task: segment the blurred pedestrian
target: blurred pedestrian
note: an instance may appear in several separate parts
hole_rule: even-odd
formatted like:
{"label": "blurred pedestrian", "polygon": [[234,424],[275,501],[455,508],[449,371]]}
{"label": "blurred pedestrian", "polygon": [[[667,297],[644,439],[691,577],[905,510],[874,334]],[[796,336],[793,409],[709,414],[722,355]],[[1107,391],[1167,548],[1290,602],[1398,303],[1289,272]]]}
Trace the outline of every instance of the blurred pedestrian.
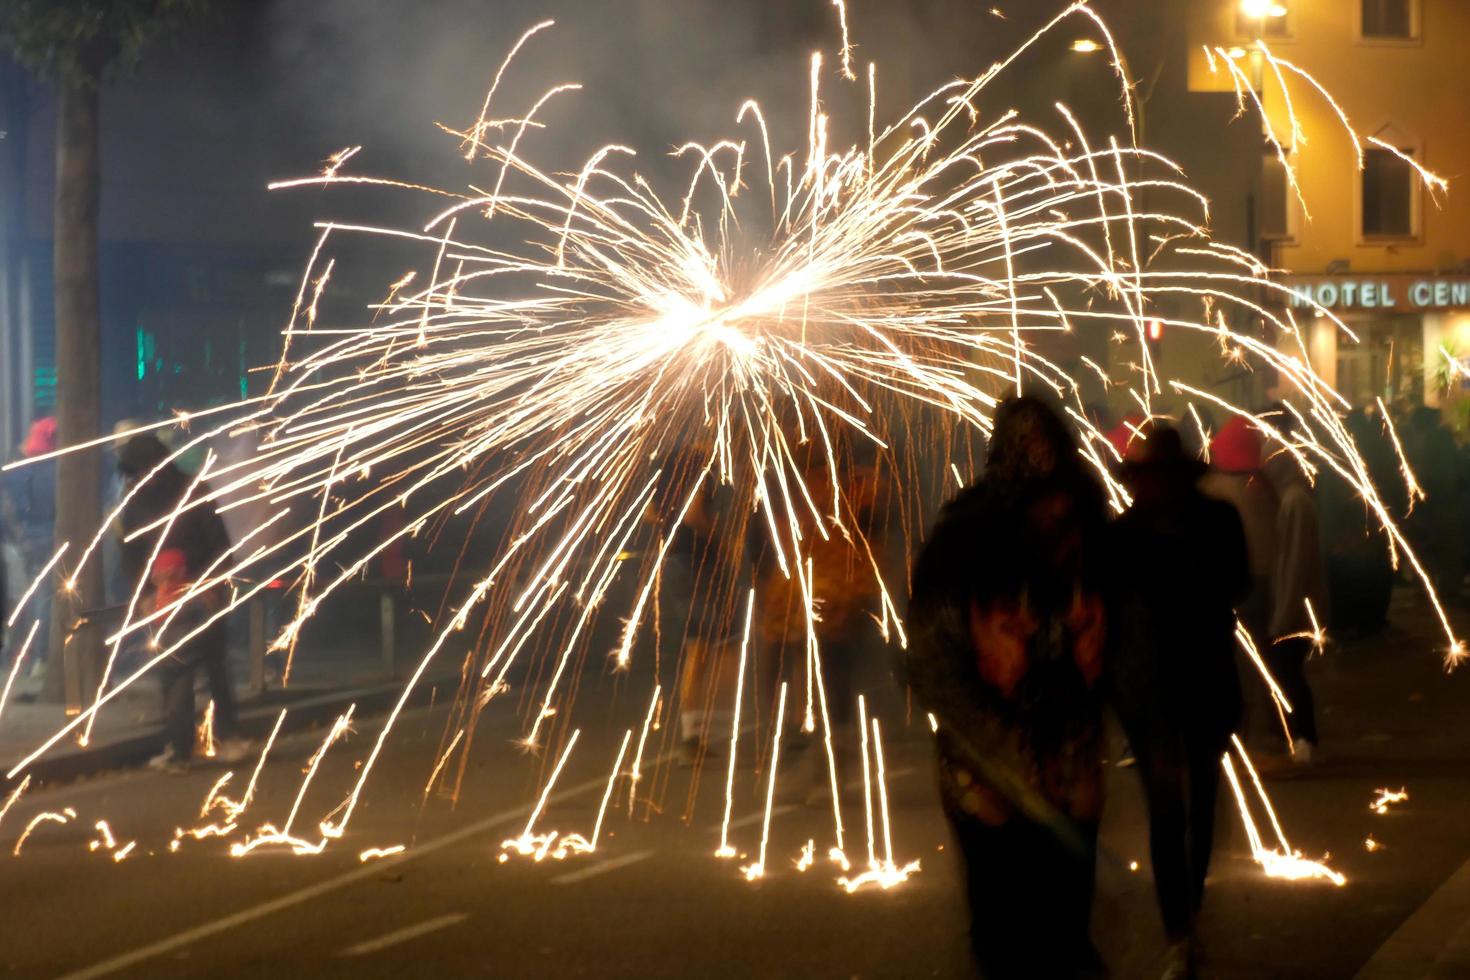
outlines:
{"label": "blurred pedestrian", "polygon": [[984,476],[946,506],[918,558],[913,574],[906,669],[914,693],[936,720],[941,798],[963,861],[967,883],[972,953],[984,976],[997,978],[1089,976],[1101,966],[1088,935],[1095,880],[1096,835],[1103,799],[1099,694],[1105,631],[1103,593],[1104,496],[1060,418],[1035,398],[1016,398],[997,408]]}
{"label": "blurred pedestrian", "polygon": [[[212,745],[215,758],[225,763],[237,761],[245,755],[247,747],[236,737],[237,719],[234,691],[226,659],[218,643],[211,640],[207,620],[220,610],[218,592],[208,591],[199,596],[185,598],[192,584],[185,552],[177,548],[163,548],[154,560],[149,573],[149,594],[142,607],[149,614],[161,614],[168,626],[165,636],[155,635],[158,646],[167,647],[180,639],[184,641],[155,668],[161,688],[166,745],[161,753],[149,760],[150,767],[161,771],[179,771],[191,764],[195,743],[195,685],[197,669],[203,667],[213,707],[207,744]],[[186,639],[202,626],[205,630],[198,637]]]}
{"label": "blurred pedestrian", "polygon": [[[1395,575],[1388,542],[1377,514],[1368,508],[1357,488],[1336,472],[1324,469],[1319,480],[1319,511],[1326,561],[1327,593],[1330,598],[1329,627],[1339,638],[1377,633],[1386,626]],[[1407,492],[1392,445],[1384,432],[1383,422],[1359,407],[1348,414],[1343,423],[1366,467],[1367,473],[1389,513],[1397,520],[1407,509]]]}
{"label": "blurred pedestrian", "polygon": [[[227,530],[211,500],[209,484],[189,478],[169,461],[169,450],[153,435],[133,435],[118,452],[118,468],[131,495],[122,510],[123,564],[133,588],[141,588],[146,608],[166,609],[195,582],[227,574],[231,544]],[[205,667],[214,704],[214,724],[222,739],[218,757],[226,761],[243,755],[246,747],[234,737],[236,726],[235,696],[228,669],[228,637],[225,617],[214,618],[226,602],[223,582],[190,597],[169,627],[169,636],[182,638],[202,627],[202,631],[169,655],[158,669],[163,686],[168,745],[149,765],[161,769],[176,769],[188,763],[192,752],[193,685],[196,668]]]}
{"label": "blurred pedestrian", "polygon": [[[31,580],[53,557],[55,549],[56,459],[47,457],[57,449],[57,424],[54,417],[48,416],[34,420],[21,447],[22,458],[31,461],[7,472],[4,484],[5,503],[4,516],[19,555],[23,578],[18,584],[23,591]],[[33,675],[42,668],[49,651],[49,637],[53,589],[44,585],[33,592],[30,616],[42,624],[27,654]]]}
{"label": "blurred pedestrian", "polygon": [[1109,684],[1119,718],[1135,754],[1148,808],[1150,849],[1157,898],[1169,947],[1165,978],[1193,977],[1198,956],[1196,927],[1212,853],[1221,757],[1241,719],[1241,689],[1234,657],[1235,606],[1252,587],[1245,534],[1234,506],[1204,495],[1197,486],[1206,466],[1185,451],[1179,431],[1165,425],[1152,425],[1144,438],[1132,441],[1119,475],[1133,499],[1131,507],[1114,523],[1111,567]]}
{"label": "blurred pedestrian", "polygon": [[[1313,694],[1306,675],[1306,660],[1321,643],[1321,618],[1327,608],[1326,575],[1315,490],[1300,464],[1290,451],[1283,449],[1269,457],[1264,469],[1279,499],[1276,532],[1277,549],[1272,580],[1273,601],[1269,632],[1271,643],[1261,651],[1270,670],[1293,710],[1285,714],[1293,761],[1302,766],[1311,762],[1319,742]],[[1272,424],[1289,439],[1296,428],[1296,416],[1282,407],[1272,418]]]}
{"label": "blurred pedestrian", "polygon": [[1405,456],[1423,493],[1423,498],[1414,503],[1405,522],[1406,533],[1429,574],[1432,583],[1441,600],[1447,603],[1458,603],[1463,583],[1464,571],[1462,543],[1466,513],[1465,488],[1460,479],[1459,456],[1453,434],[1436,408],[1420,405],[1410,410],[1402,422],[1401,437]]}
{"label": "blurred pedestrian", "polygon": [[[837,773],[852,773],[861,747],[856,718],[857,675],[877,633],[874,624],[882,613],[882,584],[858,536],[876,553],[883,552],[877,539],[884,484],[875,456],[865,446],[833,463],[815,441],[804,448],[800,478],[805,494],[824,511],[820,519],[808,509],[799,509],[796,520],[802,531],[800,568],[782,569],[769,553],[760,564],[760,632],[766,676],[773,683],[777,677],[804,678],[813,648],[820,670],[826,724],[830,726]],[[808,803],[829,801],[834,764],[820,748],[824,722],[820,716],[812,718],[815,737],[808,740]],[[841,502],[841,527],[829,521],[834,499]],[[840,493],[834,493],[833,468],[837,468]],[[814,615],[808,615],[808,592]]]}

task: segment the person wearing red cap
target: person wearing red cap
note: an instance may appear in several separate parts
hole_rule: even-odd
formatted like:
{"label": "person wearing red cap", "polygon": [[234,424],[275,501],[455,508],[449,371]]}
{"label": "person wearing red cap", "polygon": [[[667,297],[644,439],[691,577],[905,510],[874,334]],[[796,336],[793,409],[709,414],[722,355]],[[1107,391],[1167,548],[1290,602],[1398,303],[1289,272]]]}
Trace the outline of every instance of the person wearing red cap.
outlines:
{"label": "person wearing red cap", "polygon": [[1245,532],[1252,583],[1250,594],[1236,611],[1260,651],[1269,645],[1269,622],[1271,611],[1271,578],[1276,558],[1276,523],[1278,511],[1277,495],[1263,472],[1263,440],[1261,432],[1249,419],[1236,415],[1226,422],[1210,443],[1210,472],[1200,480],[1200,488],[1206,495],[1233,505],[1238,513]]}

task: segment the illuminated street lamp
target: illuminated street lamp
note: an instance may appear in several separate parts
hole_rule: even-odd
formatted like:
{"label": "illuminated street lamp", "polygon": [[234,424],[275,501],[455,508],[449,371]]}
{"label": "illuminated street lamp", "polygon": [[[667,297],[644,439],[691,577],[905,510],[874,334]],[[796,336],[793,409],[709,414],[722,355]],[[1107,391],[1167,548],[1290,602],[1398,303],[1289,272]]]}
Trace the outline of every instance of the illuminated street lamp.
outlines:
{"label": "illuminated street lamp", "polygon": [[[1103,45],[1092,38],[1079,38],[1070,44],[1070,50],[1075,53],[1084,54],[1094,54],[1104,50]],[[1145,100],[1135,98],[1134,103],[1136,134],[1137,141],[1142,144],[1145,138]],[[1131,89],[1136,90],[1132,71],[1125,54],[1120,50],[1115,50],[1116,56]]]}
{"label": "illuminated street lamp", "polygon": [[1287,13],[1286,8],[1274,0],[1241,0],[1240,8],[1243,14],[1250,19],[1261,22],[1268,18],[1277,18],[1284,17]]}
{"label": "illuminated street lamp", "polygon": [[1256,49],[1251,52],[1252,74],[1252,84],[1258,90],[1262,87],[1264,78],[1264,59],[1259,48],[1260,43],[1265,33],[1265,24],[1268,19],[1277,19],[1285,17],[1288,11],[1278,0],[1240,0],[1240,13],[1253,23],[1254,28],[1253,32]]}

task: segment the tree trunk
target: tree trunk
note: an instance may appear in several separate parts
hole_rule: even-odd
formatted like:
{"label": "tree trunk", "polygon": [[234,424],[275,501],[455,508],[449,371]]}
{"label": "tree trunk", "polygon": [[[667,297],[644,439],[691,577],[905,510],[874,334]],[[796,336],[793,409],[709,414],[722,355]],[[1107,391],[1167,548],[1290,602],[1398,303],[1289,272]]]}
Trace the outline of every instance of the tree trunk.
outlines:
{"label": "tree trunk", "polygon": [[[54,225],[54,294],[58,444],[63,447],[90,441],[99,435],[101,382],[98,242],[100,174],[99,147],[99,89],[95,81],[64,78],[58,82],[57,174]],[[101,653],[100,632],[83,628],[67,640],[81,614],[101,608],[103,581],[100,560],[95,556],[78,574],[75,563],[101,524],[101,450],[95,448],[59,457],[56,484],[56,543],[71,543],[56,578],[46,684],[46,695],[75,707],[93,697]],[[75,576],[75,589],[67,590],[64,583]]]}

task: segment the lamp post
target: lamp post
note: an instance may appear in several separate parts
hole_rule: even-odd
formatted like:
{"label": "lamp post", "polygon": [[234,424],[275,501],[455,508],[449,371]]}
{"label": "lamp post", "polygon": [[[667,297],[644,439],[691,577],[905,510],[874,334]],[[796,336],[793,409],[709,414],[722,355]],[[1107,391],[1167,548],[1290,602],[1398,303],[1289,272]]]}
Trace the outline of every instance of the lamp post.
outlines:
{"label": "lamp post", "polygon": [[1289,11],[1277,0],[1240,0],[1239,12],[1251,22],[1253,47],[1251,51],[1252,85],[1259,91],[1264,85],[1264,57],[1259,45],[1266,33],[1267,20],[1284,18]]}
{"label": "lamp post", "polygon": [[[1137,143],[1141,146],[1145,144],[1146,126],[1146,102],[1136,97],[1137,93],[1134,83],[1134,76],[1126,56],[1121,49],[1117,49],[1116,54],[1130,89],[1134,110],[1135,134]],[[1105,47],[1094,39],[1082,38],[1073,42],[1069,47],[1072,52],[1080,54],[1093,54],[1103,52]]]}

